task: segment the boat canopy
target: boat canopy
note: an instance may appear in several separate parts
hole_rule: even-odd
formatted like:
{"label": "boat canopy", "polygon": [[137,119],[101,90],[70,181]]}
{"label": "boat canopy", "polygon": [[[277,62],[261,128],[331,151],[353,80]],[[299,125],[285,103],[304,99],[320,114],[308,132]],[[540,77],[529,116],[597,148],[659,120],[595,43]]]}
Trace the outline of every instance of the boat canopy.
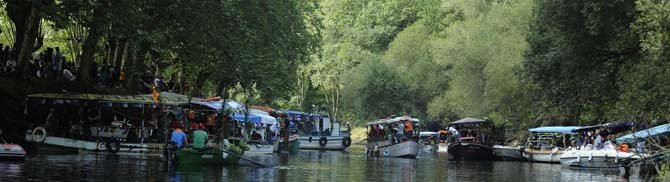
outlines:
{"label": "boat canopy", "polygon": [[[100,94],[78,93],[41,93],[39,94],[33,94],[28,96],[29,99],[45,99],[68,100],[87,100],[108,103],[135,104],[151,104],[155,103],[154,99],[152,94],[138,95],[112,95]],[[167,92],[159,92],[158,102],[159,104],[168,105],[179,105],[188,104],[192,102],[199,102],[204,100],[199,98]]]}
{"label": "boat canopy", "polygon": [[639,139],[645,139],[651,137],[655,137],[661,135],[670,133],[670,124],[664,124],[649,129],[643,130],[617,138],[616,141],[620,143],[625,142],[634,142]]}
{"label": "boat canopy", "polygon": [[609,129],[609,133],[616,133],[620,132],[625,131],[631,128],[634,124],[631,120],[626,122],[612,123],[608,123],[590,126],[581,127],[573,130],[573,132],[589,131],[593,131],[593,130],[606,128]]}
{"label": "boat canopy", "polygon": [[260,123],[267,124],[276,125],[277,123],[277,122],[276,118],[269,115],[269,113],[258,109],[251,108],[249,111],[249,114],[252,115],[260,117]]}
{"label": "boat canopy", "polygon": [[439,133],[437,132],[420,132],[419,135],[420,137],[424,137],[431,136],[439,135]]}
{"label": "boat canopy", "polygon": [[576,129],[581,128],[578,126],[543,126],[545,127],[540,127],[528,129],[529,132],[534,133],[562,133],[567,134],[574,133],[573,130]]}
{"label": "boat canopy", "polygon": [[487,122],[485,121],[487,120],[475,118],[464,118],[459,120],[458,120],[449,124],[449,125],[456,126],[462,126],[477,125]]}
{"label": "boat canopy", "polygon": [[246,119],[244,114],[235,113],[230,115],[230,117],[234,120],[241,122],[249,122],[257,124],[260,124],[262,120],[263,119],[259,116],[253,115],[252,114],[246,115]]}
{"label": "boat canopy", "polygon": [[386,124],[390,124],[402,121],[408,121],[413,122],[415,123],[420,121],[419,119],[408,117],[410,116],[406,116],[402,117],[398,117],[389,119],[383,119],[372,122],[367,123],[367,125],[377,125],[382,124],[382,125]]}

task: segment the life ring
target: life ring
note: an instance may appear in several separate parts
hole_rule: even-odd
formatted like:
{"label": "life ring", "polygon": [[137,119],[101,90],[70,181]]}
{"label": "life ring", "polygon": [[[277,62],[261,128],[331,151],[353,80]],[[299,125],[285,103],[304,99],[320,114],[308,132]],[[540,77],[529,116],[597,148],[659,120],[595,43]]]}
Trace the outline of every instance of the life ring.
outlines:
{"label": "life ring", "polygon": [[121,146],[119,141],[117,140],[112,139],[108,141],[107,141],[105,145],[106,149],[110,152],[113,153],[117,153],[120,149]]}
{"label": "life ring", "polygon": [[[36,127],[32,132],[32,138],[34,142],[36,142],[40,143],[44,142],[47,136],[47,132],[46,132],[45,128],[41,127]],[[40,132],[43,133],[39,135],[36,133]]]}
{"label": "life ring", "polygon": [[327,138],[325,137],[321,137],[319,140],[319,145],[322,147],[326,146],[327,142]]}
{"label": "life ring", "polygon": [[345,147],[349,147],[350,146],[352,141],[350,137],[344,137],[342,141],[342,145]]}
{"label": "life ring", "polygon": [[386,148],[383,152],[383,155],[386,157],[390,156],[390,151],[387,149]]}

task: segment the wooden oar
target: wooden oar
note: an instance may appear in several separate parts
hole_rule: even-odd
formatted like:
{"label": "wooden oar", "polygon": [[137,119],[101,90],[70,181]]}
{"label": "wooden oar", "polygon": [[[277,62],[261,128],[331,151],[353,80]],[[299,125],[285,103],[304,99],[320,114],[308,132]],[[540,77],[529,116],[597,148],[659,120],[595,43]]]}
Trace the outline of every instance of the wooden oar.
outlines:
{"label": "wooden oar", "polygon": [[271,167],[270,165],[266,165],[252,160],[236,154],[232,152],[224,150],[220,150],[231,155],[245,160],[257,165],[264,167]]}

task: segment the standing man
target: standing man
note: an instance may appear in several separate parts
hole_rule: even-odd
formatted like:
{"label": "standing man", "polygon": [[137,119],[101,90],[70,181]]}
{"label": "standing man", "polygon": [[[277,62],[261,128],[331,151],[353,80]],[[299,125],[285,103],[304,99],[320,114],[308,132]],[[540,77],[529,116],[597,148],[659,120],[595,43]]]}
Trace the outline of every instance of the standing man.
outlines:
{"label": "standing man", "polygon": [[460,142],[459,140],[460,136],[458,131],[453,126],[449,126],[448,130],[450,134],[451,142]]}

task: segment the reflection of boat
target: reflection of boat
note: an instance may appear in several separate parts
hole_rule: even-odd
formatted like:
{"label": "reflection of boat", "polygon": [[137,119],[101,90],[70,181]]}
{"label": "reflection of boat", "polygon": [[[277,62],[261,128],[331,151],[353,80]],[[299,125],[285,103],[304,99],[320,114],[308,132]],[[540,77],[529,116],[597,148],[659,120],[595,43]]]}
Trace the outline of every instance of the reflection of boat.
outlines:
{"label": "reflection of boat", "polygon": [[[565,148],[567,140],[571,134],[573,134],[573,130],[581,127],[576,126],[544,126],[546,127],[541,127],[529,129],[529,132],[531,132],[531,137],[529,137],[527,142],[526,147],[523,152],[523,157],[532,162],[560,163],[560,157],[566,149]],[[563,140],[564,137],[566,140]]]}
{"label": "reflection of boat", "polygon": [[587,149],[577,150],[573,150],[565,151],[560,157],[560,161],[562,165],[567,166],[574,168],[616,168],[623,167],[623,162],[633,159],[640,159],[641,157],[635,153],[629,152],[621,152],[617,151],[611,143],[606,144],[604,149],[596,150]]}
{"label": "reflection of boat", "polygon": [[519,146],[508,146],[498,145],[494,145],[493,148],[494,152],[494,156],[498,159],[507,160],[522,160],[523,158],[521,153],[521,147]]}
{"label": "reflection of boat", "polygon": [[240,157],[229,154],[217,149],[212,149],[202,150],[191,148],[185,148],[177,150],[177,154],[178,160],[180,165],[196,164],[201,165],[228,165],[237,163]]}
{"label": "reflection of boat", "polygon": [[371,136],[368,137],[366,148],[366,154],[370,156],[398,157],[407,158],[414,158],[418,155],[420,146],[419,144],[411,139],[406,140],[402,138],[403,142],[393,142],[394,138],[389,138],[386,136],[379,134],[371,134],[377,132],[382,132],[375,129],[379,126],[384,126],[389,132],[394,125],[403,124],[407,124],[413,125],[420,120],[406,116],[383,120],[367,123],[370,128],[372,128],[370,132]]}
{"label": "reflection of boat", "polygon": [[450,126],[458,128],[460,136],[460,141],[449,144],[448,151],[455,159],[462,160],[491,160],[494,158],[492,145],[490,143],[488,136],[491,132],[490,130],[492,122],[486,120],[471,118],[466,118],[450,123]]}

